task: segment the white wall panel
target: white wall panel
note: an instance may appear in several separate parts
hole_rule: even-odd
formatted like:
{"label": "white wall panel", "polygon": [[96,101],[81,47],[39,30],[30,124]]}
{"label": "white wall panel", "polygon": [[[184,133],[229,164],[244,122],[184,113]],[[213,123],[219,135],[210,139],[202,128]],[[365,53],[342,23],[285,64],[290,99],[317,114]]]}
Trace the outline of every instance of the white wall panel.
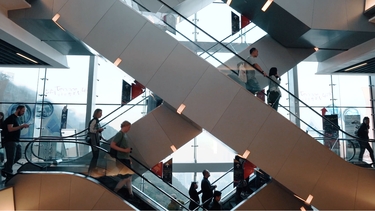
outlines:
{"label": "white wall panel", "polygon": [[183,114],[194,120],[198,124],[206,130],[211,131],[218,121],[241,87],[236,83],[227,79],[229,78],[220,72],[214,67],[210,66],[199,81],[183,103],[187,106],[186,107]]}
{"label": "white wall panel", "polygon": [[16,210],[40,210],[40,205],[41,193],[40,191],[42,183],[42,175],[34,174],[27,176],[23,175],[17,175],[16,177],[12,178],[10,182],[8,184],[14,187],[14,192],[15,206]]}
{"label": "white wall panel", "polygon": [[356,194],[355,209],[358,210],[373,210],[375,206],[374,193],[374,188],[372,184],[375,184],[374,169],[360,168],[358,172],[358,181]]}
{"label": "white wall panel", "polygon": [[[187,142],[191,140],[202,132],[202,129],[197,126],[196,127],[189,122],[183,118],[175,111],[170,110],[170,109],[163,105],[153,111],[152,113],[168,137],[171,142],[177,149],[184,145]],[[169,155],[165,155],[166,158]]]}
{"label": "white wall panel", "polygon": [[133,124],[131,129],[128,133],[130,140],[130,145],[138,151],[140,155],[133,155],[135,158],[142,157],[145,162],[144,165],[147,165],[148,167],[152,167],[169,155],[173,152],[170,147],[172,143],[152,113],[150,113],[144,117]]}
{"label": "white wall panel", "polygon": [[[263,115],[262,119],[267,119],[261,124],[261,128],[257,131],[253,141],[249,145],[247,148],[250,152],[248,159],[256,165],[259,166],[270,175],[276,175],[284,165],[287,158],[295,146],[302,132],[303,132],[287,119],[278,113],[274,110],[267,116]],[[262,114],[261,110],[267,110],[265,109],[258,109],[257,111]],[[262,105],[265,107],[267,105]]]}
{"label": "white wall panel", "polygon": [[[297,193],[299,193],[299,196],[305,199],[311,194],[320,176],[324,170],[328,163],[331,157],[336,155],[333,153],[325,146],[311,138],[311,136],[301,131],[300,137],[292,151],[288,156],[285,162],[279,172],[274,177],[285,186]],[[304,180],[290,180],[291,175],[295,175],[295,177],[304,177]],[[311,162],[312,159],[315,162]]]}
{"label": "white wall panel", "polygon": [[275,0],[274,2],[283,8],[298,19],[305,24],[310,27],[312,26],[313,18],[313,12],[314,0],[306,0],[302,1],[298,0]]}
{"label": "white wall panel", "polygon": [[59,10],[70,0],[55,0],[57,1],[53,1],[52,13],[53,15],[59,12]]}
{"label": "white wall panel", "polygon": [[367,17],[363,15],[364,10],[364,6],[363,2],[359,1],[347,0],[346,2],[347,18],[348,26],[348,30],[359,31],[371,31],[371,32],[375,31],[375,28],[373,23],[369,22]]}
{"label": "white wall panel", "polygon": [[[348,30],[347,19],[346,13],[347,15],[346,6],[346,1],[338,0],[332,0],[328,1],[324,0],[315,0],[314,2],[313,21],[312,28],[317,29],[321,29],[344,30]],[[363,5],[363,0],[362,3]]]}
{"label": "white wall panel", "polygon": [[271,109],[265,109],[268,107],[259,99],[255,97],[249,92],[245,89],[241,88],[238,93],[234,98],[225,111],[211,132],[216,137],[236,151],[240,154],[243,154],[258,132],[264,122],[271,111]]}
{"label": "white wall panel", "polygon": [[266,186],[259,190],[259,192],[254,195],[250,197],[250,199],[243,202],[242,204],[235,208],[235,210],[299,210],[305,204],[301,200],[296,198],[293,194],[277,182],[278,181],[272,180],[274,181],[269,182]]}
{"label": "white wall panel", "polygon": [[122,60],[118,68],[120,68],[138,80],[142,84],[147,85],[147,84],[175,47],[178,43],[178,41],[171,37],[165,34],[165,32],[161,30],[150,22],[147,22],[137,35],[131,42],[120,56]]}
{"label": "white wall panel", "polygon": [[108,0],[104,1],[98,0],[69,0],[59,12],[60,16],[58,23],[63,27],[80,39],[83,40],[109,9],[116,1],[114,0]]}
{"label": "white wall panel", "polygon": [[[90,32],[84,39],[83,41],[102,55],[111,61],[114,62],[124,50],[135,36],[137,35],[139,31],[148,20],[141,16],[135,11],[119,1],[116,1],[113,5],[105,14]],[[129,19],[133,21],[124,21],[124,19]]]}
{"label": "white wall panel", "polygon": [[15,210],[14,193],[13,187],[5,187],[7,188],[2,188],[0,191],[0,205],[1,203],[0,211],[6,211]]}
{"label": "white wall panel", "polygon": [[[358,182],[358,172],[360,167],[356,166],[344,161],[344,160],[337,156],[332,156],[327,166],[320,177],[314,188],[313,192],[310,194],[314,196],[313,204],[317,207],[324,207],[324,209],[333,210],[337,210],[345,208],[349,210],[353,210],[355,206],[357,184]],[[373,196],[373,192],[371,195]]]}
{"label": "white wall panel", "polygon": [[[52,174],[54,175],[43,175],[41,179],[42,179],[40,190],[40,210],[53,210],[57,208],[64,210],[70,210],[70,196],[71,182],[70,175]],[[51,194],[58,190],[58,194]]]}
{"label": "white wall panel", "polygon": [[[83,180],[87,180],[86,178],[80,177],[70,177],[71,179],[70,183],[65,185],[70,186],[70,195],[69,206],[71,210],[76,210],[93,209],[95,205],[99,200],[103,194],[104,193],[104,189],[98,188],[99,184],[94,184],[91,186],[87,186],[86,182]],[[82,196],[88,196],[86,195],[90,195],[90,200],[82,200]]]}
{"label": "white wall panel", "polygon": [[195,137],[201,132],[201,128],[198,128],[193,124],[183,118],[180,117],[180,115],[166,107],[165,105],[161,105],[150,113],[133,124],[130,131],[128,132],[133,150],[132,156],[139,160],[149,167],[152,167],[160,161],[167,157],[173,152],[169,146],[174,145],[177,149]]}
{"label": "white wall panel", "polygon": [[198,59],[199,57],[184,46],[182,44],[178,44],[172,52],[147,85],[147,87],[171,105],[176,108],[178,108],[182,102],[183,102],[194,87],[210,65],[206,61],[202,59]]}
{"label": "white wall panel", "polygon": [[15,204],[16,210],[93,210],[97,209],[104,210],[127,210],[134,209],[134,207],[130,205],[121,198],[111,192],[106,188],[83,177],[72,174],[62,174],[54,172],[55,173],[43,173],[21,174],[17,175],[11,180],[9,184],[14,186],[15,200]]}

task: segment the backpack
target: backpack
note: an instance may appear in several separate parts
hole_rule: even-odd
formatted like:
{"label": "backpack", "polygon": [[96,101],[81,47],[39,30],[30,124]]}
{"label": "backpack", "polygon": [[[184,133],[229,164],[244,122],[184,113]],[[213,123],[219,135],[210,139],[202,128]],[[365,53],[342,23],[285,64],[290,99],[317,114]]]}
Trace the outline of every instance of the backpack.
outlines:
{"label": "backpack", "polygon": [[90,131],[89,133],[89,128],[93,120],[95,120],[95,118],[94,118],[90,120],[88,124],[88,130],[87,128],[88,131],[86,135],[85,140],[88,144],[91,144],[91,139],[89,135]]}

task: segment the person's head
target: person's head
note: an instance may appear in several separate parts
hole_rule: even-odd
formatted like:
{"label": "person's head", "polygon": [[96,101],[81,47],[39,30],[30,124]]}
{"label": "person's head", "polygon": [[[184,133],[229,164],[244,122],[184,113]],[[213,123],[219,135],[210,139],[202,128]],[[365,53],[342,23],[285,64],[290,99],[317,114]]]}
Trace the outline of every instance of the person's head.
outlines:
{"label": "person's head", "polygon": [[214,195],[213,196],[215,201],[219,202],[221,199],[221,194],[223,194],[219,191],[214,191]]}
{"label": "person's head", "polygon": [[197,189],[198,187],[198,186],[197,182],[194,181],[191,183],[190,190],[193,189]]}
{"label": "person's head", "polygon": [[276,76],[277,74],[277,68],[275,67],[271,67],[273,68],[270,68],[269,72],[269,76],[273,76],[272,75]]}
{"label": "person's head", "polygon": [[100,118],[102,115],[102,110],[100,109],[96,109],[93,114],[93,118]]}
{"label": "person's head", "polygon": [[206,169],[202,171],[203,177],[205,178],[209,178],[210,176],[210,172]]}
{"label": "person's head", "polygon": [[369,124],[369,117],[364,117],[363,119],[363,123]]}
{"label": "person's head", "polygon": [[17,116],[21,116],[25,113],[26,109],[25,105],[18,105],[14,114]]}
{"label": "person's head", "polygon": [[131,124],[131,123],[127,121],[123,121],[125,122],[122,122],[121,127],[121,131],[124,133],[128,132],[130,130]]}
{"label": "person's head", "polygon": [[255,48],[251,48],[249,52],[251,56],[252,55],[253,57],[257,57],[258,55],[258,50]]}

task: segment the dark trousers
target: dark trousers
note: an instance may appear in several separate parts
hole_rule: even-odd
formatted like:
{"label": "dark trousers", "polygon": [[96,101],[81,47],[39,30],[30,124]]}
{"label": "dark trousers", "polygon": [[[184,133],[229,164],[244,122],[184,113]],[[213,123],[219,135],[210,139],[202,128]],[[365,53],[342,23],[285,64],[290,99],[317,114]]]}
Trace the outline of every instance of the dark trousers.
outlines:
{"label": "dark trousers", "polygon": [[97,163],[99,155],[99,149],[95,146],[100,146],[100,138],[98,134],[91,134],[91,133],[89,134],[90,138],[90,143],[92,151],[92,158],[90,162],[89,169],[89,174],[97,167]]}
{"label": "dark trousers", "polygon": [[7,160],[5,164],[4,165],[4,171],[8,173],[13,173],[12,166],[13,168],[14,163],[15,163],[21,158],[22,154],[21,150],[21,146],[19,142],[6,142],[4,145]]}
{"label": "dark trousers", "polygon": [[374,157],[374,153],[373,150],[370,145],[369,142],[365,142],[361,141],[359,142],[360,146],[359,161],[362,161],[363,159],[363,155],[366,148],[369,151],[370,157],[373,163],[375,163]]}
{"label": "dark trousers", "polygon": [[[212,201],[212,197],[210,200],[210,197],[205,196],[204,198],[202,195],[202,203],[204,203],[203,206],[205,209],[209,209],[209,206]],[[205,203],[205,202],[207,199],[208,201]]]}

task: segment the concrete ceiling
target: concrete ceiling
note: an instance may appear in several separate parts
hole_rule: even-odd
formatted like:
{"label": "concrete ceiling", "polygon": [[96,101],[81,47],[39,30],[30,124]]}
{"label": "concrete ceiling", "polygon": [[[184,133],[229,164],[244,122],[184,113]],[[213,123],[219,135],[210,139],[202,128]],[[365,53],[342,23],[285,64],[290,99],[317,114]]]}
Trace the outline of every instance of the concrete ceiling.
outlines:
{"label": "concrete ceiling", "polygon": [[31,5],[24,0],[1,0],[0,2],[0,6],[6,10],[13,10],[20,9],[29,8]]}
{"label": "concrete ceiling", "polygon": [[[304,61],[316,61],[323,63],[343,53],[346,53],[357,46],[375,39],[375,27],[368,23],[368,17],[357,11],[363,11],[364,1],[341,2],[341,4],[334,5],[336,2],[304,0],[305,1],[287,0],[275,0],[265,13],[261,9],[267,0],[239,0],[231,2],[230,6],[237,11],[248,18],[258,26],[268,33],[275,40],[285,47],[290,48],[313,48],[317,47],[320,49]],[[349,66],[355,66],[356,64],[349,63],[339,68],[335,65],[322,65],[326,67],[322,73],[327,74],[331,74],[337,71],[341,73],[375,73],[375,69],[371,68],[361,68],[349,72],[341,71]],[[336,7],[335,11],[340,10],[344,11],[339,11],[343,18],[332,15],[330,17],[329,12],[324,11],[324,4],[329,4],[326,8],[332,7]],[[351,10],[357,17],[350,16],[346,11],[350,12],[348,5],[355,5],[356,8]],[[324,22],[330,22],[340,26],[326,27]],[[350,25],[361,25],[356,29]],[[366,60],[371,58],[361,55]],[[312,9],[320,9],[319,13]],[[348,61],[342,60],[343,65]],[[357,21],[355,24],[349,21]],[[352,61],[357,60],[353,56]],[[320,20],[318,15],[322,16]],[[363,31],[361,27],[366,28]],[[332,14],[334,10],[330,10]],[[362,58],[359,62],[363,62]],[[227,0],[222,1],[227,3]],[[305,12],[304,14],[297,14]],[[329,20],[331,18],[336,20]],[[308,24],[315,21],[315,23]]]}

